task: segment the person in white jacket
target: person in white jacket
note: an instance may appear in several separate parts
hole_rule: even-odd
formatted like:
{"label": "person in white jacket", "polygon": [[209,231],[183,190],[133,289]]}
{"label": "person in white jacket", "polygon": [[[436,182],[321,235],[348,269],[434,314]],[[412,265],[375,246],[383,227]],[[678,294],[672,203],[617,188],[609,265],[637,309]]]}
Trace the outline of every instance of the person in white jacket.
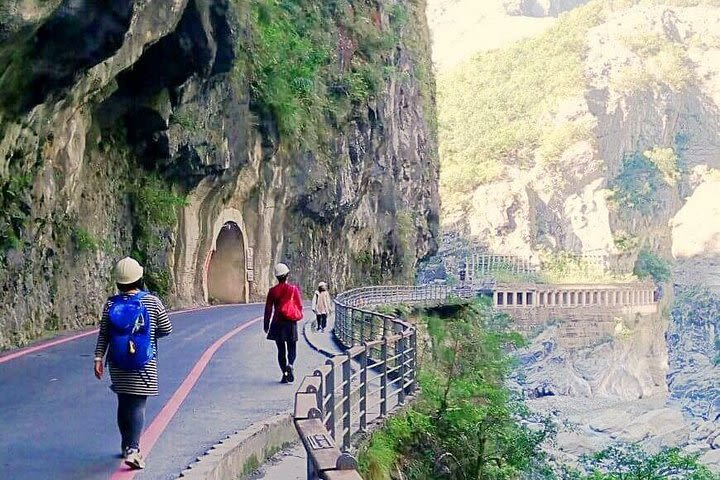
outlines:
{"label": "person in white jacket", "polygon": [[327,326],[327,316],[332,312],[332,300],[327,289],[327,284],[324,282],[320,282],[313,296],[312,303],[312,310],[316,316],[316,329],[323,332]]}

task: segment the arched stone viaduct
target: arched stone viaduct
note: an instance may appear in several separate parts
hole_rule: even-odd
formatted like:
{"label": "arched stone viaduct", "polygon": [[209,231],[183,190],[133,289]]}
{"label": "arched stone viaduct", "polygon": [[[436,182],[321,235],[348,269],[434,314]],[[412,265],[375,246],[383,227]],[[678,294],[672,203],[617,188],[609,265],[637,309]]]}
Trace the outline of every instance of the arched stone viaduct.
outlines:
{"label": "arched stone viaduct", "polygon": [[557,285],[529,284],[504,284],[500,283],[493,288],[493,303],[496,308],[505,310],[523,308],[562,308],[595,307],[599,309],[613,309],[631,307],[636,311],[643,311],[646,307],[654,312],[657,307],[657,301],[655,287],[652,283],[604,284],[579,284]]}

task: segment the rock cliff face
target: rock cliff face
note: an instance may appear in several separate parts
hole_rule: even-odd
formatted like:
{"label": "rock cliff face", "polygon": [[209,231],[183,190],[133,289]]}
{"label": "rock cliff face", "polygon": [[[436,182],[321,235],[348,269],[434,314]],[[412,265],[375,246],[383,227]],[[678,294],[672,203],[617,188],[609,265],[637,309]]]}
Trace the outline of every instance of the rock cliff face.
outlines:
{"label": "rock cliff face", "polygon": [[[1,36],[0,55],[0,266],[0,349],[24,343],[46,332],[94,324],[104,297],[113,289],[109,272],[113,262],[132,251],[146,266],[151,286],[161,291],[172,306],[198,304],[214,299],[260,300],[272,282],[271,265],[280,260],[290,263],[294,277],[307,291],[320,278],[338,290],[369,278],[377,281],[402,278],[411,271],[417,259],[435,250],[439,209],[432,78],[429,67],[428,37],[422,2],[375,3],[371,8],[361,2],[330,2],[318,17],[313,9],[295,11],[295,17],[328,24],[320,34],[329,47],[315,65],[304,65],[305,56],[287,60],[301,62],[284,88],[304,95],[300,101],[278,88],[263,90],[262,79],[278,62],[263,42],[278,34],[273,4],[255,5],[243,0],[166,0],[147,2],[128,0],[107,4],[80,0],[50,2],[10,1],[0,7]],[[316,103],[321,112],[302,129],[291,130],[289,119],[298,124]],[[279,52],[311,48],[298,33]],[[333,77],[318,88],[319,72],[332,71]],[[213,252],[234,268],[215,268]],[[232,293],[217,288],[218,284],[237,285]],[[299,105],[300,110],[285,114],[289,105]]]}
{"label": "rock cliff face", "polygon": [[[717,295],[711,293],[704,289],[681,287],[676,292],[675,303],[671,313],[671,320],[666,336],[670,353],[668,381],[672,399],[680,404],[684,411],[697,418],[717,423],[720,419],[720,382],[717,377],[718,367],[720,363],[720,300]],[[716,447],[720,446],[718,441]]]}

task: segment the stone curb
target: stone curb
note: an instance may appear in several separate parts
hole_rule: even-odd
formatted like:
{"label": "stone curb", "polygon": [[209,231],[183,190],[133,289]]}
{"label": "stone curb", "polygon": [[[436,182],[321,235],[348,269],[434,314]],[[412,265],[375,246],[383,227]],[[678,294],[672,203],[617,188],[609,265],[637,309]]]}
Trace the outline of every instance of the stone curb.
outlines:
{"label": "stone curb", "polygon": [[283,449],[299,440],[291,413],[283,413],[253,424],[246,429],[229,436],[212,447],[194,463],[180,473],[179,478],[187,480],[221,480],[239,478],[252,472],[278,451]]}
{"label": "stone curb", "polygon": [[[303,335],[306,341],[311,348],[316,351],[330,358],[335,356],[339,354],[339,351],[331,352],[311,340],[312,335],[309,336],[308,329],[312,329],[312,322],[306,322],[303,326]],[[332,337],[334,340],[334,334],[335,333],[331,332]]]}

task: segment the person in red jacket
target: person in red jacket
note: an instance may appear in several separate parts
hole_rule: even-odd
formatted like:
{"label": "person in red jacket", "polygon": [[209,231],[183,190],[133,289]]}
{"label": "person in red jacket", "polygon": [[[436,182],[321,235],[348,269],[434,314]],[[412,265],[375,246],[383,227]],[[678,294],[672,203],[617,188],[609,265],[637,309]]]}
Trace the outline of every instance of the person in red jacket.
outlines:
{"label": "person in red jacket", "polygon": [[297,353],[296,345],[298,340],[297,322],[285,317],[280,310],[283,305],[288,302],[295,302],[298,309],[302,313],[302,302],[298,287],[286,281],[290,271],[287,265],[279,262],[274,268],[274,273],[279,283],[271,288],[267,295],[263,327],[268,339],[276,342],[278,353],[278,362],[282,372],[281,383],[290,383],[294,381],[293,366]]}

